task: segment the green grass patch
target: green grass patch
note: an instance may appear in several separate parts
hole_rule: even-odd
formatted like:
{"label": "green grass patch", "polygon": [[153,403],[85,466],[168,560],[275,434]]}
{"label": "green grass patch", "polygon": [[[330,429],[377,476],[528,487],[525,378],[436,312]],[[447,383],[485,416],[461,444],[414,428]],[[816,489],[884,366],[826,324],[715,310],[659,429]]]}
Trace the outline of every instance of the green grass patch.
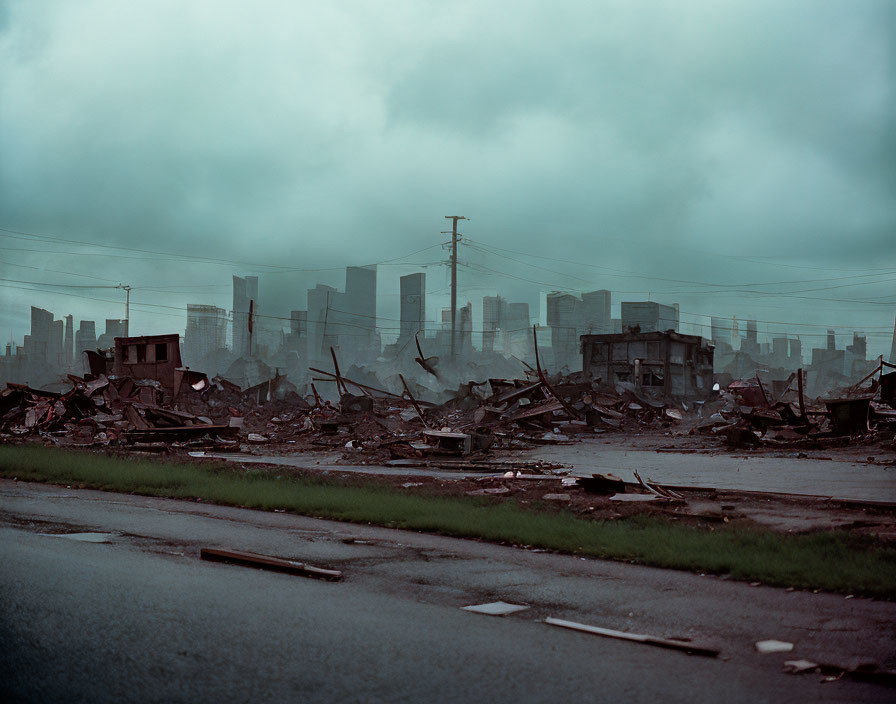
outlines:
{"label": "green grass patch", "polygon": [[877,540],[840,531],[787,535],[760,528],[724,527],[711,530],[646,516],[610,521],[587,520],[564,512],[530,510],[510,501],[497,503],[466,497],[459,498],[410,493],[358,479],[347,482],[325,476],[279,478],[270,470],[245,470],[230,464],[189,464],[109,456],[33,445],[25,446],[0,446],[0,477],[82,486],[87,488],[182,499],[200,499],[214,503],[266,510],[280,509],[304,515],[531,546],[589,556],[669,568],[728,575],[734,579],[887,598],[896,597],[896,549]]}

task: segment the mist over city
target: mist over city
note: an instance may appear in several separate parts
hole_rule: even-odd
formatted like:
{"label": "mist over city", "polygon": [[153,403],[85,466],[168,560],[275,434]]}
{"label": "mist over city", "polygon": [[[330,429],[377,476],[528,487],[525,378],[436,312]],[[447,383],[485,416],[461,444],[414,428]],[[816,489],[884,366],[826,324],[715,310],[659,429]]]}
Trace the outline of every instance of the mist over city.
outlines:
{"label": "mist over city", "polygon": [[[82,675],[60,675],[74,652],[98,653],[99,633],[112,633],[115,655],[148,675],[128,699],[293,698],[297,690],[309,701],[591,700],[597,690],[632,700],[794,701],[827,694],[837,701],[882,700],[896,673],[896,648],[880,624],[893,619],[896,468],[896,5],[885,0],[452,2],[79,2],[0,2],[0,512],[6,565],[1,637],[14,645],[5,678],[17,700],[117,699],[127,668],[90,655]],[[649,664],[670,689],[633,677],[626,640],[651,643]],[[508,647],[526,673],[501,690],[490,673]],[[287,650],[344,673],[336,686],[313,667],[287,662]],[[65,624],[54,616],[75,594],[89,617]],[[675,650],[695,655],[694,689],[680,676]],[[226,663],[230,674],[214,682],[198,663],[208,656]],[[229,623],[211,625],[200,617],[214,599]],[[88,502],[115,496],[123,508],[90,513]],[[299,623],[294,600],[326,605]],[[246,689],[246,672],[271,673],[259,690]],[[857,636],[851,644],[825,631],[831,621]],[[121,592],[134,595],[133,604],[103,605]],[[718,616],[732,603],[744,604],[743,616]],[[476,665],[458,658],[475,644]]]}

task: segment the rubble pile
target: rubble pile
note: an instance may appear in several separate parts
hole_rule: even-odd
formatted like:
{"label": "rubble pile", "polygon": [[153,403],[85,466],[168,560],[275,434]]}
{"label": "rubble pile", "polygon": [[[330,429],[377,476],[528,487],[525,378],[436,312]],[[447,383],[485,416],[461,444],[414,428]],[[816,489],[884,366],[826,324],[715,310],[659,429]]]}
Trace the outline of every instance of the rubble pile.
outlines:
{"label": "rubble pile", "polygon": [[[219,385],[207,383],[202,386],[207,401],[205,408],[216,406],[220,409],[210,417],[185,411],[172,402],[170,396],[156,380],[101,375],[88,379],[70,375],[71,389],[63,393],[46,391],[10,383],[0,395],[0,439],[7,441],[17,438],[37,437],[55,445],[76,446],[127,445],[137,449],[166,449],[169,444],[230,446],[238,445],[237,436],[241,424],[232,420],[240,413],[226,405],[226,391]],[[191,388],[190,395],[200,393]],[[222,399],[215,397],[224,391]]]}
{"label": "rubble pile", "polygon": [[500,451],[572,443],[581,436],[649,431],[716,438],[730,447],[773,447],[868,441],[893,446],[896,427],[895,373],[883,374],[883,362],[875,374],[827,399],[806,399],[793,382],[773,399],[758,378],[729,384],[703,401],[668,401],[626,382],[611,388],[580,373],[547,375],[541,368],[528,370],[525,378],[464,382],[451,392],[440,391],[440,403],[418,397],[428,389],[400,374],[387,385],[402,387],[400,393],[378,388],[376,375],[363,376],[365,384],[335,373],[317,369],[317,382],[334,382],[338,395],[335,400],[324,400],[313,383],[304,397],[280,374],[245,390],[219,376],[209,380],[204,374],[179,369],[173,391],[163,387],[160,381],[103,374],[83,378],[69,375],[70,390],[57,393],[10,383],[0,396],[0,441],[37,438],[56,445],[77,446],[113,445],[158,452],[186,449],[236,450],[247,445],[266,445],[265,452],[295,452],[324,448],[342,450],[344,461],[409,465],[451,461],[460,457],[467,466]]}
{"label": "rubble pile", "polygon": [[806,399],[800,389],[792,390],[793,382],[776,398],[771,398],[759,379],[733,382],[703,407],[703,418],[690,432],[722,438],[727,445],[734,447],[762,446],[775,447],[790,447],[846,444],[853,442],[878,443],[896,450],[896,397],[893,392],[896,380],[896,371],[885,375],[883,361],[873,372],[855,385],[837,390],[826,397]]}
{"label": "rubble pile", "polygon": [[[337,382],[344,390],[351,386],[360,388],[367,396],[344,393],[337,404],[317,404],[308,415],[307,428],[335,435],[329,444],[338,445],[336,438],[344,439],[345,460],[357,461],[360,453],[365,454],[365,461],[407,465],[438,461],[442,464],[452,456],[462,456],[466,467],[494,451],[525,448],[535,445],[574,443],[577,437],[616,431],[630,431],[647,427],[665,429],[681,421],[688,410],[694,411],[694,405],[665,403],[637,393],[632,389],[606,390],[580,373],[549,376],[533,372],[524,379],[491,379],[486,382],[468,382],[460,385],[445,402],[438,404],[417,399],[409,383],[401,376],[405,394],[398,395],[340,377]],[[272,419],[269,438],[283,439],[283,431]],[[327,440],[318,436],[313,444],[325,444]]]}

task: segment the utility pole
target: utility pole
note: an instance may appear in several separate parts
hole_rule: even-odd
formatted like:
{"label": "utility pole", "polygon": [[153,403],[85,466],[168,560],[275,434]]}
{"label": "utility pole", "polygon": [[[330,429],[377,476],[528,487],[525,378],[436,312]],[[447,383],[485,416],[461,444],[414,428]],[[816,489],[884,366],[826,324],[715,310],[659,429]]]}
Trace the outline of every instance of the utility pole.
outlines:
{"label": "utility pole", "polygon": [[248,357],[251,358],[253,354],[253,342],[254,320],[254,299],[250,299],[249,306],[248,319],[247,323],[249,336],[249,344]]}
{"label": "utility pole", "polygon": [[[461,216],[454,215],[444,217],[453,221],[452,231],[451,252],[451,313],[450,358],[454,360],[456,352],[455,341],[456,329],[457,289],[457,244],[459,240],[457,229],[458,220],[468,220],[468,218]],[[449,234],[445,232],[441,234]]]}
{"label": "utility pole", "polygon": [[125,311],[126,315],[125,317],[126,323],[126,335],[124,336],[129,336],[129,302],[131,286],[127,285],[120,284],[114,287],[119,288],[126,291],[126,307]]}

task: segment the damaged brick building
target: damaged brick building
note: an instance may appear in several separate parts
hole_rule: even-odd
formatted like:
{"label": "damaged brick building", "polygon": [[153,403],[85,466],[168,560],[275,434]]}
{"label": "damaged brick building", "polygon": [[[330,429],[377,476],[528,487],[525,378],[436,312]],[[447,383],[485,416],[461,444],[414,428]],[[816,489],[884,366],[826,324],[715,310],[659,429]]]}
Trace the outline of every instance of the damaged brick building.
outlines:
{"label": "damaged brick building", "polygon": [[115,345],[113,372],[116,376],[129,376],[136,379],[155,379],[169,392],[173,390],[175,385],[175,372],[181,365],[179,335],[175,334],[133,337],[116,337],[114,341]]}
{"label": "damaged brick building", "polygon": [[610,387],[620,383],[632,384],[637,391],[648,392],[667,399],[699,399],[709,396],[713,385],[713,345],[702,337],[674,332],[643,332],[632,330],[625,333],[581,336],[584,372],[591,379],[599,379]]}

